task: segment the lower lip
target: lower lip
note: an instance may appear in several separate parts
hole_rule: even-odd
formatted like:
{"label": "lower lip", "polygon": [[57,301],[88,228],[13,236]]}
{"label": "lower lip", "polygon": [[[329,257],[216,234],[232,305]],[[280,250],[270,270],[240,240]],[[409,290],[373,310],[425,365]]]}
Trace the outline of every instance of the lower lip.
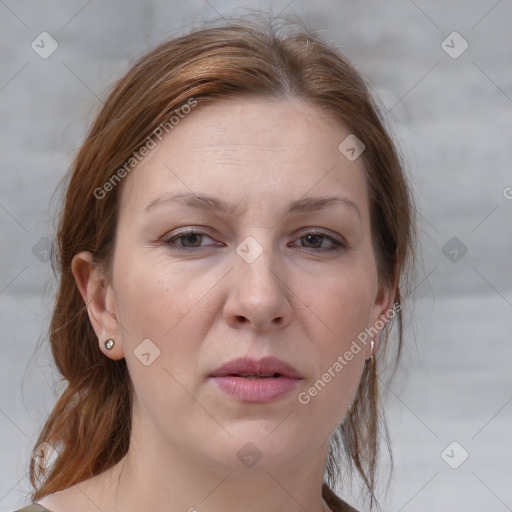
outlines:
{"label": "lower lip", "polygon": [[226,376],[224,377],[211,377],[222,391],[240,401],[255,403],[264,403],[276,400],[293,390],[299,384],[300,379],[281,376],[277,377],[256,379],[250,379],[234,376]]}

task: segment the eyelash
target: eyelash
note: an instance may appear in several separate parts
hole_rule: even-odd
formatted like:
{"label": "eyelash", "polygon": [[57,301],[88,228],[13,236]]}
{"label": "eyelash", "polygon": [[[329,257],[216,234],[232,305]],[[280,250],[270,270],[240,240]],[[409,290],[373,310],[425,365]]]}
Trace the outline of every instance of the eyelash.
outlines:
{"label": "eyelash", "polygon": [[[178,245],[173,241],[192,235],[207,236],[205,237],[212,238],[205,233],[189,228],[171,236],[167,236],[162,239],[163,244],[173,250],[185,252],[190,252],[200,249],[205,246],[193,247],[187,247]],[[300,237],[297,239],[299,240],[309,235],[319,237],[330,240],[334,246],[330,248],[313,248],[303,247],[303,249],[310,250],[317,252],[324,252],[337,251],[347,249],[347,245],[322,232],[314,231],[307,231]]]}

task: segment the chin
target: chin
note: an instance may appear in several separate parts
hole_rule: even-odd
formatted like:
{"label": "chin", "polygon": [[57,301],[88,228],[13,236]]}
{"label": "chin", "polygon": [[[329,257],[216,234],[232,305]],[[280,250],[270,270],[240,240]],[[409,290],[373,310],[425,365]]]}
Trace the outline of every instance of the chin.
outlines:
{"label": "chin", "polygon": [[208,447],[211,457],[220,464],[228,467],[232,470],[239,470],[243,473],[249,469],[269,470],[284,465],[307,451],[308,436],[300,435],[301,431],[284,427],[283,416],[279,421],[271,420],[245,421],[235,427],[226,425],[226,429],[232,434],[233,438],[225,439],[211,442]]}

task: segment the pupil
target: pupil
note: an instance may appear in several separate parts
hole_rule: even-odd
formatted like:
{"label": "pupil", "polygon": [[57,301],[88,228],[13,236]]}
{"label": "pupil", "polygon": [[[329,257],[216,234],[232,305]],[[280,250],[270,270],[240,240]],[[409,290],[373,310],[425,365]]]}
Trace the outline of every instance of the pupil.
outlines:
{"label": "pupil", "polygon": [[[314,239],[318,239],[322,238],[318,235],[308,234],[310,235],[306,235],[306,236],[308,243],[313,243],[313,245],[318,246],[318,242],[317,244],[314,243]],[[311,239],[313,239],[313,242],[311,242]]]}
{"label": "pupil", "polygon": [[[186,235],[186,239],[190,242],[191,240],[189,239],[193,238],[192,239],[196,238],[199,239],[200,235],[192,233],[193,234],[190,234]],[[192,240],[192,244],[194,244],[194,240]],[[196,240],[196,242],[198,241],[200,240]]]}

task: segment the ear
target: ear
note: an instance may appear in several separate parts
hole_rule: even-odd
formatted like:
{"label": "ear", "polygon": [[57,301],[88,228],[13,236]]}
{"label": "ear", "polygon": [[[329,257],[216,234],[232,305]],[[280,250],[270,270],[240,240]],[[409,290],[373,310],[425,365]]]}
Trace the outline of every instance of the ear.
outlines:
{"label": "ear", "polygon": [[[107,280],[99,266],[93,263],[93,258],[91,252],[83,251],[74,256],[71,267],[78,288],[87,308],[90,321],[98,339],[100,350],[108,357],[115,360],[122,359],[124,355],[121,340],[121,330],[118,321],[114,290],[112,286]],[[104,342],[111,338],[116,342],[111,350],[105,349]]]}
{"label": "ear", "polygon": [[[393,274],[392,283],[379,283],[378,288],[372,308],[370,319],[369,331],[374,336],[371,338],[374,342],[373,354],[375,354],[379,346],[380,338],[382,331],[386,325],[395,315],[394,307],[395,294],[398,276],[397,268],[395,267]],[[372,354],[371,345],[369,342],[366,348],[366,359],[370,358]]]}

